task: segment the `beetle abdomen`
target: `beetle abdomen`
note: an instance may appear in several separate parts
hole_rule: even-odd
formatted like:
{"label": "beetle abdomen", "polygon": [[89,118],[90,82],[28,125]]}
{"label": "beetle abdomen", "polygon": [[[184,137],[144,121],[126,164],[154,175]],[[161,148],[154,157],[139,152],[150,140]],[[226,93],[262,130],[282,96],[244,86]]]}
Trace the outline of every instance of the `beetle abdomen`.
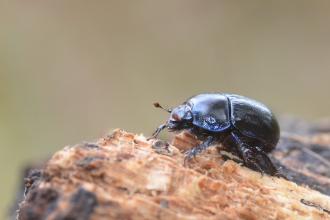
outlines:
{"label": "beetle abdomen", "polygon": [[232,124],[234,127],[247,136],[258,139],[267,143],[271,145],[275,148],[279,139],[280,129],[277,121],[275,117],[272,113],[266,106],[261,103],[246,97],[234,94],[224,94],[229,100],[231,108],[231,114],[230,116]]}

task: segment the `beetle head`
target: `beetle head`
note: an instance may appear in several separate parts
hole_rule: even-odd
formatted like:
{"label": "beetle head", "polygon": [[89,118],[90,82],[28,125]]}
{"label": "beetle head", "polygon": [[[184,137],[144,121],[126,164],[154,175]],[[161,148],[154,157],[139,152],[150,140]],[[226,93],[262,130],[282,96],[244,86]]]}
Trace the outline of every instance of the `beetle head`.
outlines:
{"label": "beetle head", "polygon": [[190,127],[192,123],[192,119],[193,119],[190,105],[188,103],[178,106],[178,107],[171,110],[165,108],[158,103],[157,102],[153,102],[154,106],[158,108],[161,108],[166,111],[170,113],[171,113],[170,118],[167,120],[166,125],[169,131],[179,131]]}
{"label": "beetle head", "polygon": [[170,117],[166,123],[166,127],[167,127],[169,131],[176,131],[181,130],[187,128],[191,125],[192,119],[192,114],[190,106],[183,104],[185,105],[181,105],[171,111],[171,113]]}

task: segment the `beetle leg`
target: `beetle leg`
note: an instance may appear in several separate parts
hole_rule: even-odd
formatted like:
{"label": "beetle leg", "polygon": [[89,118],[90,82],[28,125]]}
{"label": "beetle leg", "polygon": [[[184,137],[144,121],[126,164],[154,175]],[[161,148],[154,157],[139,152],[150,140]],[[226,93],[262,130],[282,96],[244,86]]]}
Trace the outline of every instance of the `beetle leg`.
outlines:
{"label": "beetle leg", "polygon": [[147,141],[151,139],[156,138],[160,132],[161,131],[166,127],[166,123],[165,123],[161,125],[157,127],[157,128],[151,137],[147,138]]}
{"label": "beetle leg", "polygon": [[272,175],[276,174],[278,170],[274,165],[266,153],[257,146],[252,147],[260,154],[258,155],[261,155],[267,165],[267,167],[268,167],[271,174]]}
{"label": "beetle leg", "polygon": [[259,156],[260,154],[266,163],[268,167],[271,174],[271,175],[284,178],[285,179],[287,179],[287,177],[277,171],[282,168],[280,167],[281,168],[276,168],[273,163],[265,152],[257,146],[254,146],[255,150],[259,152]]}
{"label": "beetle leg", "polygon": [[280,177],[287,179],[284,175],[279,173],[278,170],[265,152],[257,146],[248,146],[243,143],[239,137],[236,132],[232,132],[231,134],[234,139],[238,145],[239,146],[239,150],[242,156],[242,158],[247,166],[252,165],[258,169],[261,173],[262,175],[264,174],[264,170],[260,167],[259,163],[256,161],[256,157],[259,155],[261,156],[266,165],[270,175]]}
{"label": "beetle leg", "polygon": [[[256,158],[257,154],[255,153],[255,149],[246,145],[239,137],[236,132],[232,132],[231,134],[235,141],[238,146],[238,149],[243,160],[246,165],[246,166],[250,167],[251,165],[259,170],[263,177],[264,171],[256,161]],[[267,155],[266,155],[269,161],[271,161],[270,160]]]}
{"label": "beetle leg", "polygon": [[204,142],[203,142],[199,145],[190,149],[183,154],[183,155],[187,155],[184,161],[184,165],[185,165],[187,160],[189,160],[193,155],[196,159],[196,154],[201,152],[203,150],[207,148],[213,141],[213,136],[208,136]]}

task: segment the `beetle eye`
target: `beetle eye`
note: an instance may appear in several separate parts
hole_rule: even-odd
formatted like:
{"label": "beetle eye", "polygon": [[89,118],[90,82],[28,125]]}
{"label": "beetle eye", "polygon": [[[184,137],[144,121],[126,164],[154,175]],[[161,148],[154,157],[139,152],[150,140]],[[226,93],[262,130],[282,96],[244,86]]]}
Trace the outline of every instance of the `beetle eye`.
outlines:
{"label": "beetle eye", "polygon": [[172,118],[176,120],[177,122],[179,119],[179,118],[177,114],[175,112],[173,115],[172,113]]}

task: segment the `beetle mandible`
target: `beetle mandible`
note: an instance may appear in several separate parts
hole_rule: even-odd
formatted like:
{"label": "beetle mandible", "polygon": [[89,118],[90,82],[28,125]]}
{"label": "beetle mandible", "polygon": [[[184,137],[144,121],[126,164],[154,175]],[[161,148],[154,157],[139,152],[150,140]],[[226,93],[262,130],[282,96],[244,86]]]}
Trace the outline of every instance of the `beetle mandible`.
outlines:
{"label": "beetle mandible", "polygon": [[273,176],[284,177],[278,170],[266,154],[276,148],[279,139],[280,133],[279,125],[273,113],[263,104],[254,100],[237,94],[219,93],[201,93],[190,98],[185,102],[172,110],[167,109],[163,107],[157,102],[153,103],[155,107],[161,108],[170,113],[170,116],[166,123],[159,126],[148,140],[157,137],[160,131],[166,128],[171,132],[180,131],[185,130],[194,135],[203,142],[184,153],[186,156],[185,161],[210,146],[212,142],[217,142],[222,144],[226,150],[240,157],[245,165],[250,168],[259,170],[263,176],[265,172]]}

